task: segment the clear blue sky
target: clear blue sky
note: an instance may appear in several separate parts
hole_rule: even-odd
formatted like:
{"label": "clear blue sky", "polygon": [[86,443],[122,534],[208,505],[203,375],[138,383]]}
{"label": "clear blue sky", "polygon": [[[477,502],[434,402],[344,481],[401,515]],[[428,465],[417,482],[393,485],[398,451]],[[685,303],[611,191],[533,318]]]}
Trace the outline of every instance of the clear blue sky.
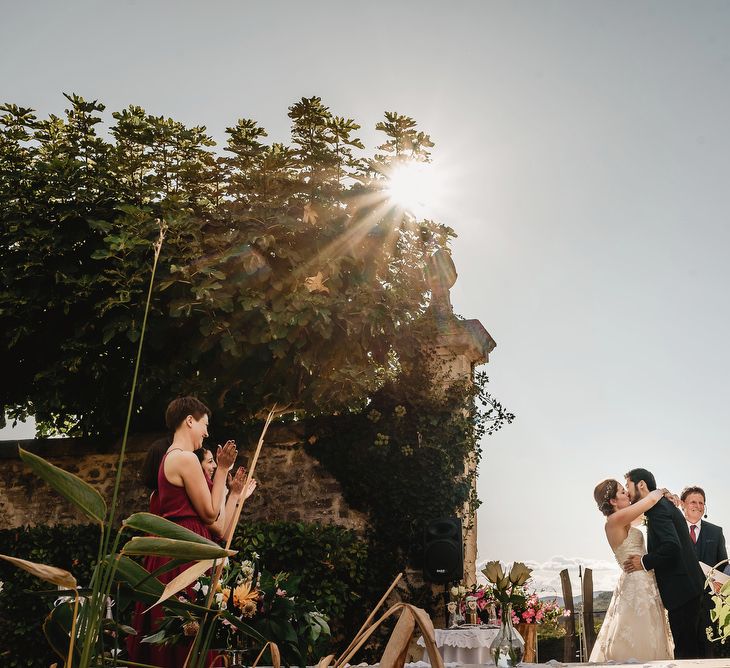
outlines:
{"label": "clear blue sky", "polygon": [[302,96],[318,95],[338,114],[358,119],[367,145],[384,109],[413,115],[437,143],[435,158],[449,192],[434,213],[459,233],[453,252],[460,277],[452,293],[455,309],[467,318],[479,318],[498,343],[488,367],[493,392],[519,417],[515,423],[487,441],[479,489],[484,504],[479,513],[479,558],[524,559],[555,565],[611,559],[591,493],[596,482],[640,465],[654,470],[660,483],[674,489],[696,482],[706,487],[711,521],[730,525],[730,488],[726,485],[730,354],[725,344],[730,318],[726,291],[730,281],[728,209],[730,148],[730,4],[723,2],[628,1],[478,2],[172,2],[9,2],[2,2],[0,88],[3,100],[35,108],[43,115],[63,111],[62,90],[101,100],[113,111],[132,103],[190,124],[204,124],[219,141],[238,117],[256,117],[277,141],[288,139],[287,106]]}

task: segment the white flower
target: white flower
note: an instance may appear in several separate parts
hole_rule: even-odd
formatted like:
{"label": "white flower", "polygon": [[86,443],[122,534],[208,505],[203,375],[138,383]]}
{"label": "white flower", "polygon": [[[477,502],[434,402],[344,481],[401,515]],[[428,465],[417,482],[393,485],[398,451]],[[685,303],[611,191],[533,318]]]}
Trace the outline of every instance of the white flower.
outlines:
{"label": "white flower", "polygon": [[0,581],[0,594],[3,590],[3,587],[4,585],[3,581]]}
{"label": "white flower", "polygon": [[215,600],[216,604],[220,607],[223,601],[223,596],[222,592],[220,592],[215,594]]}
{"label": "white flower", "polygon": [[453,586],[450,590],[451,595],[456,598],[457,597],[459,596],[459,589],[457,586]]}
{"label": "white flower", "polygon": [[201,587],[201,583],[198,581],[196,581],[192,588],[195,592],[200,591]]}
{"label": "white flower", "polygon": [[462,597],[466,595],[467,591],[466,587],[461,585],[458,588],[458,595]]}
{"label": "white flower", "polygon": [[203,596],[207,596],[209,588],[209,586],[207,585],[202,585],[201,587],[201,591],[203,595]]}

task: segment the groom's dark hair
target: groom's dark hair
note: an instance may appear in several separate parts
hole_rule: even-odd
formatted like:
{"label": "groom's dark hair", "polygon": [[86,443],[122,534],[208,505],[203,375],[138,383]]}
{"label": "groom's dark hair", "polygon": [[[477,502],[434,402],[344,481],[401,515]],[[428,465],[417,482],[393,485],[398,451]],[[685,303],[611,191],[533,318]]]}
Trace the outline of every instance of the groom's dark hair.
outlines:
{"label": "groom's dark hair", "polygon": [[655,478],[652,473],[645,469],[641,468],[631,469],[624,477],[636,485],[643,480],[647,484],[647,488],[650,492],[657,489]]}

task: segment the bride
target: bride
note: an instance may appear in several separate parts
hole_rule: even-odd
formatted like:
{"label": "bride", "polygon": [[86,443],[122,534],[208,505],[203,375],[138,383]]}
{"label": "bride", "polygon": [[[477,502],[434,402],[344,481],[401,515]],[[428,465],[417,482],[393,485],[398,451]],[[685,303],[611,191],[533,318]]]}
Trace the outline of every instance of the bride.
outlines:
{"label": "bride", "polygon": [[[673,658],[673,643],[665,611],[659,593],[653,571],[640,571],[626,573],[622,571],[588,662],[625,661],[630,659],[649,661]],[[594,491],[594,497],[599,509],[606,517],[605,532],[610,546],[619,565],[632,554],[642,554],[646,552],[643,533],[632,524],[657,503],[668,490],[662,489],[651,492],[648,496],[632,505],[624,487],[617,480],[609,479],[598,484]]]}

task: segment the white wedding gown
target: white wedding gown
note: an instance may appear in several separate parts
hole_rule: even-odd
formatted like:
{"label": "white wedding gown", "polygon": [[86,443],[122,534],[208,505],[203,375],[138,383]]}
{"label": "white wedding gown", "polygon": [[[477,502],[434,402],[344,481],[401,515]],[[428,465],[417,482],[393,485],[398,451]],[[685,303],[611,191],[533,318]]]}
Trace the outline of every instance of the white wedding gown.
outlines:
{"label": "white wedding gown", "polygon": [[[589,659],[590,662],[620,661],[624,662],[630,659],[645,661],[672,659],[674,647],[666,613],[662,603],[653,571],[639,571],[628,573],[622,571]],[[613,552],[620,567],[630,555],[642,555],[646,553],[643,533],[638,528],[630,527],[627,539]]]}

